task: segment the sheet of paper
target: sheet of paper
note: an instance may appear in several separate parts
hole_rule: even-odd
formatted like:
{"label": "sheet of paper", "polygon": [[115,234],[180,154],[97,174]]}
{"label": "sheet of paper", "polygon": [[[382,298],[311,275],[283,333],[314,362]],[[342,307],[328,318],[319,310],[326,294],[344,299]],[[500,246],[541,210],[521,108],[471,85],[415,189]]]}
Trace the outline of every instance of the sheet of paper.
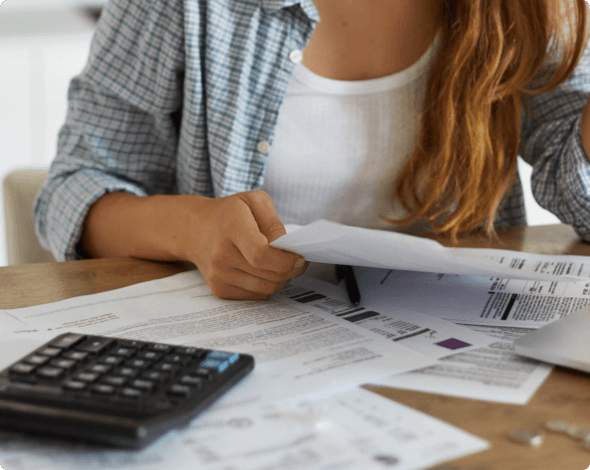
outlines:
{"label": "sheet of paper", "polygon": [[392,387],[495,402],[514,404],[526,404],[550,373],[553,368],[549,365],[516,355],[511,352],[513,340],[531,330],[523,328],[500,327],[480,325],[466,325],[497,339],[488,348],[481,348],[440,359],[436,365],[419,370],[395,376],[379,382],[379,384]]}
{"label": "sheet of paper", "polygon": [[417,312],[408,308],[400,308],[395,301],[387,300],[377,303],[372,302],[368,308],[363,302],[357,306],[351,305],[344,284],[337,286],[306,276],[302,276],[291,281],[290,286],[283,291],[284,294],[296,299],[302,299],[317,308],[381,335],[388,339],[413,349],[432,358],[437,359],[454,354],[489,345],[494,340],[484,334],[444,320]]}
{"label": "sheet of paper", "polygon": [[590,281],[571,282],[527,280],[477,276],[467,276],[365,268],[355,268],[355,274],[364,305],[371,307],[394,301],[397,307],[403,309],[410,309],[453,322],[489,325],[537,328],[580,309],[590,303]]}
{"label": "sheet of paper", "polygon": [[9,313],[10,312],[0,311],[0,333],[6,331],[14,331],[26,329],[28,328],[27,324],[18,319]]}
{"label": "sheet of paper", "polygon": [[257,362],[254,372],[222,398],[218,405],[231,406],[245,402],[320,396],[393,374],[420,368],[433,363],[432,359],[319,309],[278,294],[268,301],[233,301],[219,299],[213,295],[198,271],[193,271],[104,293],[69,299],[56,303],[6,311],[33,328],[52,331],[56,334],[70,331],[232,351],[252,354]]}
{"label": "sheet of paper", "polygon": [[115,470],[162,470],[166,469],[241,470],[381,470],[392,468],[399,470],[416,470],[486,449],[489,443],[452,426],[363,389],[355,389],[319,400],[296,404],[283,402],[263,406],[259,405],[205,412],[185,429],[168,435],[143,451],[107,450],[86,445],[47,439],[34,438],[12,433],[0,433],[0,464],[20,470]]}
{"label": "sheet of paper", "polygon": [[[570,300],[561,302],[563,311],[575,309],[577,304],[571,298],[574,292],[580,293],[584,282],[571,282],[512,280],[485,277],[422,273],[417,272],[364,268],[355,268],[355,273],[363,301],[369,308],[393,301],[402,309],[414,309],[429,316],[435,316],[494,337],[494,342],[487,347],[440,359],[436,365],[386,380],[385,384],[396,387],[497,402],[520,404],[527,403],[552,370],[550,366],[511,353],[513,339],[531,330],[522,326],[537,328],[559,313],[555,296],[557,292],[569,293]],[[519,292],[514,301],[510,301],[515,292]],[[492,318],[491,311],[496,311],[496,319]]]}
{"label": "sheet of paper", "polygon": [[505,250],[485,249],[445,248],[436,241],[390,231],[377,230],[348,226],[324,220],[320,220],[294,230],[291,226],[290,232],[271,243],[275,247],[300,254],[308,261],[403,270],[470,275],[481,275],[512,278],[548,280],[586,280],[590,278],[590,264],[587,257],[567,255],[541,255]]}

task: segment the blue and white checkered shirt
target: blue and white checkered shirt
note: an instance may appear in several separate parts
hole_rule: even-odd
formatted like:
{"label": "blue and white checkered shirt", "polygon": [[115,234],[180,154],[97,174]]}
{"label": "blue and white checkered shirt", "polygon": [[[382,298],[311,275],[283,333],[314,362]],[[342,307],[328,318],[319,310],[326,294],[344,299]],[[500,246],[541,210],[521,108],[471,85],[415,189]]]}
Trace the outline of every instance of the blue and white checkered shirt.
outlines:
{"label": "blue and white checkered shirt", "polygon": [[[102,12],[86,67],[70,84],[67,120],[59,133],[58,152],[35,205],[36,230],[42,244],[60,260],[81,258],[77,248],[85,217],[91,205],[107,192],[126,191],[139,196],[158,194],[197,194],[215,198],[260,188],[278,113],[295,65],[292,52],[304,49],[320,16],[311,0],[111,0]],[[540,204],[555,213],[565,223],[573,225],[580,236],[590,240],[590,165],[583,150],[579,133],[581,116],[590,88],[590,55],[588,51],[574,75],[556,91],[531,98],[531,119],[523,120],[521,156],[534,166],[532,187]],[[526,224],[522,190],[518,182],[499,212],[496,226]]]}

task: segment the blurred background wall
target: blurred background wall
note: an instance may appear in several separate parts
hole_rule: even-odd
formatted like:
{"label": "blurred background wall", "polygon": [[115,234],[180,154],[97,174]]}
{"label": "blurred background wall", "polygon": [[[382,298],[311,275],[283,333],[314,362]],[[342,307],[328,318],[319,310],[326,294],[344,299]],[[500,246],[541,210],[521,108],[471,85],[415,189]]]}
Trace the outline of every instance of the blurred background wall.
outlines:
{"label": "blurred background wall", "polygon": [[[11,171],[24,168],[47,168],[55,154],[58,131],[65,118],[67,103],[66,99],[69,82],[85,65],[94,28],[101,8],[108,0],[5,0],[0,5],[0,181]],[[557,223],[557,219],[537,205],[530,194],[530,168],[522,163],[523,182],[527,191],[527,205],[530,225]],[[2,194],[0,190],[0,266],[7,265],[6,246],[6,235]]]}
{"label": "blurred background wall", "polygon": [[[47,168],[55,153],[58,131],[65,118],[67,102],[67,91],[70,79],[81,71],[86,61],[96,20],[105,0],[5,0],[0,6],[0,181],[11,171],[24,168]],[[0,266],[6,265],[6,236],[2,193],[0,190]]]}

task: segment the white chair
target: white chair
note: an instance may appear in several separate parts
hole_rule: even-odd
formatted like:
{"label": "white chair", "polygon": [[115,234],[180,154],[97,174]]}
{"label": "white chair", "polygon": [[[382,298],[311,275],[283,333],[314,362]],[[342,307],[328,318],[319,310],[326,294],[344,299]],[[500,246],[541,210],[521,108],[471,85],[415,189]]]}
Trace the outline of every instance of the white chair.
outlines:
{"label": "white chair", "polygon": [[42,248],[35,235],[32,211],[35,197],[46,178],[47,171],[42,169],[23,169],[13,171],[6,176],[3,181],[4,206],[6,227],[6,237],[8,264],[13,265],[33,263],[51,262],[55,260],[52,254]]}

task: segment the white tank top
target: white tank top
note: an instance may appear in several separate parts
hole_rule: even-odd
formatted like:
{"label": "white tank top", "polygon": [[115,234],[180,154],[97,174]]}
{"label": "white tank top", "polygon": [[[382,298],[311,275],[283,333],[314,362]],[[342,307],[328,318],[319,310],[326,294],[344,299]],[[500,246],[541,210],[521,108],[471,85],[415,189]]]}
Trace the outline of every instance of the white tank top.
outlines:
{"label": "white tank top", "polygon": [[403,208],[391,200],[391,184],[399,167],[407,158],[415,147],[417,126],[427,83],[427,73],[440,42],[438,37],[418,61],[403,71],[380,78],[358,81],[345,81],[329,79],[316,75],[299,63],[296,67],[280,110],[262,188],[269,194],[283,223],[306,224],[318,219],[326,219],[346,224],[374,228],[392,228],[392,225],[380,219],[379,215],[398,217],[404,215]]}

